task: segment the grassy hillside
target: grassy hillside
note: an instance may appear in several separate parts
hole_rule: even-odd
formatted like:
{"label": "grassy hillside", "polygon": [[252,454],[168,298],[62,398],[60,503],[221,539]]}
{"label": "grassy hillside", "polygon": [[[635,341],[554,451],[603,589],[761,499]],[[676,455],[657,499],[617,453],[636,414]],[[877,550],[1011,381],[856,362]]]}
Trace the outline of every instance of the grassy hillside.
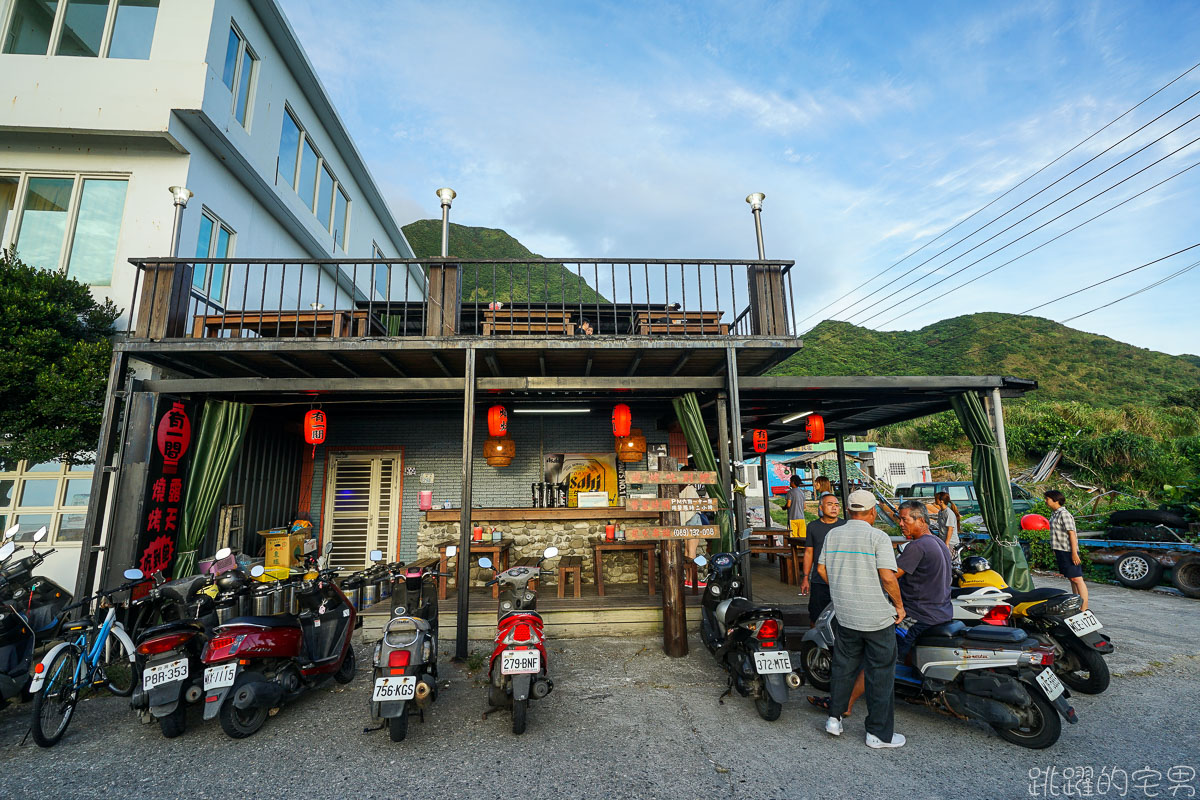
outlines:
{"label": "grassy hillside", "polygon": [[1043,318],[981,313],[944,320],[915,331],[878,332],[843,322],[822,322],[804,337],[804,349],[773,370],[776,375],[944,375],[1001,374],[1039,380],[1038,400],[1076,401],[1096,406],[1115,407],[1130,404],[1160,405],[1165,396],[1200,389],[1200,364],[1195,356],[1172,356],[1070,328]]}
{"label": "grassy hillside", "polygon": [[[548,303],[578,302],[591,303],[607,303],[606,299],[598,294],[574,273],[561,265],[508,264],[492,266],[466,265],[463,270],[463,300]],[[533,253],[503,230],[450,224],[449,255],[462,258],[513,259],[535,259],[543,257]],[[418,259],[439,255],[441,246],[441,220],[417,220],[402,228]]]}

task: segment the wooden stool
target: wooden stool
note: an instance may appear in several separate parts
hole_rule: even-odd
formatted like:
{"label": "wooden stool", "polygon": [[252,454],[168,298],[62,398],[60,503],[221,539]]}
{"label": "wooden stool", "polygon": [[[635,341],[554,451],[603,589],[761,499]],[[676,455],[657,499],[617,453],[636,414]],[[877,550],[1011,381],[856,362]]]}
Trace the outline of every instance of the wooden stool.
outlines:
{"label": "wooden stool", "polygon": [[516,567],[525,567],[535,571],[535,577],[530,579],[529,583],[530,587],[533,591],[537,591],[540,582],[539,559],[534,557],[526,557],[518,560],[511,566]]}
{"label": "wooden stool", "polygon": [[575,598],[581,598],[581,573],[583,560],[581,556],[564,556],[559,560],[558,571],[558,578],[557,595],[560,599],[565,597],[565,583],[568,576],[573,575],[573,589]]}

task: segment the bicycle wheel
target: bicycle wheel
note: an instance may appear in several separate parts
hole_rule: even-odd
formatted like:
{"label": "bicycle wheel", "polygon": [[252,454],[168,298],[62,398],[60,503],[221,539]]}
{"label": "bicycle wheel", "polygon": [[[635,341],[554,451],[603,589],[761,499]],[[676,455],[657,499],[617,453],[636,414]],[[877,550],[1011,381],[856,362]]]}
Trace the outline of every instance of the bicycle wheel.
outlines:
{"label": "bicycle wheel", "polygon": [[31,731],[34,741],[40,746],[46,748],[54,746],[64,734],[72,717],[79,696],[75,681],[80,659],[79,650],[74,646],[68,646],[58,653],[47,667],[45,683],[33,698]]}
{"label": "bicycle wheel", "polygon": [[109,691],[115,695],[123,697],[127,697],[131,695],[138,676],[136,662],[131,660],[132,655],[120,638],[110,635],[106,641],[100,656],[99,663]]}

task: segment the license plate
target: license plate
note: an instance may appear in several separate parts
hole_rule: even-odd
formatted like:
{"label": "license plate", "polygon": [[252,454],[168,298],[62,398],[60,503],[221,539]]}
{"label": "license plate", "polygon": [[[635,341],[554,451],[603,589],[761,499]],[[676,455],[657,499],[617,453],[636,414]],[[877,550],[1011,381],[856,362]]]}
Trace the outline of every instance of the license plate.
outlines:
{"label": "license plate", "polygon": [[502,653],[501,660],[501,671],[504,675],[537,673],[541,671],[540,659],[540,651],[532,649],[530,650],[507,650]]}
{"label": "license plate", "polygon": [[755,651],[754,656],[757,674],[787,673],[792,671],[789,652],[785,650],[777,651]]}
{"label": "license plate", "polygon": [[1065,622],[1078,637],[1094,631],[1101,629],[1102,625],[1091,611],[1085,611],[1079,614],[1066,618]]}
{"label": "license plate", "polygon": [[229,663],[227,664],[206,668],[204,675],[204,687],[205,691],[231,686],[234,682],[237,670],[237,663]]}
{"label": "license plate", "polygon": [[1063,693],[1064,687],[1058,678],[1050,668],[1046,668],[1041,673],[1036,676],[1036,679],[1045,692],[1048,698],[1052,701]]}
{"label": "license plate", "polygon": [[416,676],[399,676],[395,677],[384,677],[376,679],[372,696],[373,702],[412,700],[415,696],[415,689],[417,680]]}
{"label": "license plate", "polygon": [[183,658],[164,663],[148,666],[143,673],[143,687],[146,692],[161,685],[186,679],[189,674],[189,659]]}

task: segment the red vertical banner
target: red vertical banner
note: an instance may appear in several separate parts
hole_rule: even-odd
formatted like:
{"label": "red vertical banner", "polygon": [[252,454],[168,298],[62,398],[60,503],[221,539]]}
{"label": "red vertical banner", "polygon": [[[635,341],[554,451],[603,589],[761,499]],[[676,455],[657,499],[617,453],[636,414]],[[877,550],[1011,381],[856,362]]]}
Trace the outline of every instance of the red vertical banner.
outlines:
{"label": "red vertical banner", "polygon": [[193,449],[193,412],[191,403],[162,396],[157,413],[153,439],[154,445],[147,466],[147,482],[140,526],[135,566],[149,576],[157,572],[168,571],[176,553],[183,508],[183,498],[190,454]]}

